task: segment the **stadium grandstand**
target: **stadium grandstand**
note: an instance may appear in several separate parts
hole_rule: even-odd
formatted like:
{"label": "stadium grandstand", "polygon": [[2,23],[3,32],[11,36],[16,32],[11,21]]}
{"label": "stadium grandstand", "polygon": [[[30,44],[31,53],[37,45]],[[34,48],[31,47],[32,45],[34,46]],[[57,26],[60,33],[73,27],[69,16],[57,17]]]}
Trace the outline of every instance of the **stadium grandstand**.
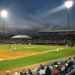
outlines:
{"label": "stadium grandstand", "polygon": [[11,34],[7,35],[9,34],[4,35],[0,35],[1,36],[0,39],[0,43],[9,43],[7,44],[12,43],[10,44],[14,43],[18,43],[29,44],[27,43],[36,44],[61,44],[59,45],[66,44],[70,44],[74,45],[75,39],[75,32],[74,31],[70,32],[71,31],[67,32],[38,32],[34,34],[35,33],[25,35]]}

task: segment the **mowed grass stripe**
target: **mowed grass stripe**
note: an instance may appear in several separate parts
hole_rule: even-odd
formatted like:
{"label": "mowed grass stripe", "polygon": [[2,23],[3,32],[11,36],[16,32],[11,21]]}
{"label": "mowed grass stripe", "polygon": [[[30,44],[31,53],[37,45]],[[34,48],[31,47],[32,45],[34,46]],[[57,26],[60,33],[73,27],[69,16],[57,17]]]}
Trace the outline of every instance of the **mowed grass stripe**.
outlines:
{"label": "mowed grass stripe", "polygon": [[19,67],[26,66],[38,63],[51,60],[59,58],[67,57],[68,56],[75,55],[75,48],[65,48],[64,50],[57,52],[51,52],[44,54],[37,55],[29,57],[17,59],[16,60],[4,61],[0,61],[0,70],[10,69]]}

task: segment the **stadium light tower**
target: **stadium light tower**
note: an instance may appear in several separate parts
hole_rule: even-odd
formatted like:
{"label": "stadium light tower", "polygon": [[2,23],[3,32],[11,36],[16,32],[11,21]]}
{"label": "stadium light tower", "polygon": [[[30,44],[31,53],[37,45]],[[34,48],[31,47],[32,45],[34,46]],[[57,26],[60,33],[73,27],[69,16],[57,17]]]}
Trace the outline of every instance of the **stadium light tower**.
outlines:
{"label": "stadium light tower", "polygon": [[8,16],[8,11],[7,10],[3,10],[1,11],[0,12],[0,17],[2,22],[3,30],[4,34],[6,30],[5,31],[6,20]]}
{"label": "stadium light tower", "polygon": [[[70,19],[71,13],[70,15],[71,10],[70,9],[72,8],[74,4],[74,0],[65,0],[64,3],[64,7],[66,8],[67,14],[66,13],[67,18],[66,16],[67,22],[66,20],[67,24],[67,29],[68,31],[73,30],[71,28]],[[69,46],[72,45],[72,39],[67,36],[66,38],[66,42]]]}
{"label": "stadium light tower", "polygon": [[8,11],[4,10],[2,10],[1,13],[1,17],[3,18],[7,18],[8,16]]}
{"label": "stadium light tower", "polygon": [[64,2],[65,8],[69,9],[72,8],[73,4],[74,6],[74,1],[72,0],[67,0]]}
{"label": "stadium light tower", "polygon": [[72,8],[74,4],[74,0],[65,0],[64,2],[64,6],[67,10],[67,25],[69,29],[70,21],[70,9]]}

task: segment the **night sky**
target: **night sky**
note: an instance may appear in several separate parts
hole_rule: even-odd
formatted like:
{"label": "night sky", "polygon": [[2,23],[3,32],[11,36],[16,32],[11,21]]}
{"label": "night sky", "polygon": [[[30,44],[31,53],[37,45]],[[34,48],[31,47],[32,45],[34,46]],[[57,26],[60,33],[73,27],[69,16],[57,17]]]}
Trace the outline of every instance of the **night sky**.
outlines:
{"label": "night sky", "polygon": [[[52,27],[54,27],[58,26],[56,27],[65,26],[67,25],[67,11],[64,7],[63,5],[64,1],[65,0],[0,0],[0,11],[3,9],[7,10],[9,14],[8,13],[8,18],[3,21],[1,21],[0,27],[0,31],[3,31],[2,24],[4,24],[5,30],[9,32],[15,32],[24,30],[31,31],[38,31],[42,30],[40,31],[44,30],[43,31],[45,30],[50,31],[48,30]],[[72,27],[72,25],[75,26],[75,4],[69,11],[70,23]]]}

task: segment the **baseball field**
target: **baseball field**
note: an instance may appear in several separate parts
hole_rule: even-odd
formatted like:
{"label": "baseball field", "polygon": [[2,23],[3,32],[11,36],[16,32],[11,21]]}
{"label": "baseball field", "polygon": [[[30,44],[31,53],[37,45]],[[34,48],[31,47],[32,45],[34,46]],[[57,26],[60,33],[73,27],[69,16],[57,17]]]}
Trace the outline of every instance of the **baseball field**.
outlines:
{"label": "baseball field", "polygon": [[61,58],[75,55],[75,49],[73,46],[72,48],[70,47],[61,46],[57,45],[32,45],[18,44],[0,44],[0,70],[9,70],[22,67],[30,65],[37,64],[43,62],[49,61],[57,59],[61,59]]}

